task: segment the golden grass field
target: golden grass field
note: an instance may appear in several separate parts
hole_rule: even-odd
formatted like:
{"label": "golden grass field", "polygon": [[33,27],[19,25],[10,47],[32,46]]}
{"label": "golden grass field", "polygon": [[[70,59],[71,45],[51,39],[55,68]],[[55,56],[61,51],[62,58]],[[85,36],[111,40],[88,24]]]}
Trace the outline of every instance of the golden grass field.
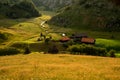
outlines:
{"label": "golden grass field", "polygon": [[114,58],[90,56],[73,55],[65,54],[54,54],[56,55],[49,54],[35,53],[35,52],[28,55],[22,55],[22,54],[11,56],[0,56],[0,80],[120,80],[120,58]]}

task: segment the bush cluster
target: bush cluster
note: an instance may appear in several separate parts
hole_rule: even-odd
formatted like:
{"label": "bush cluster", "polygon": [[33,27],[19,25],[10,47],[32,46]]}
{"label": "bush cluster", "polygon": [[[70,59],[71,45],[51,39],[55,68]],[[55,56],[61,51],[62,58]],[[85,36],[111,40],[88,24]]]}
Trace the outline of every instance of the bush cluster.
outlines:
{"label": "bush cluster", "polygon": [[55,54],[56,54],[60,51],[58,49],[55,45],[53,46],[48,49],[48,53]]}
{"label": "bush cluster", "polygon": [[7,34],[1,33],[0,31],[0,39],[7,40],[8,39]]}
{"label": "bush cluster", "polygon": [[27,47],[29,45],[27,43],[17,42],[15,44],[14,42],[11,46],[11,47],[20,48],[18,49],[23,49]]}
{"label": "bush cluster", "polygon": [[108,56],[112,57],[116,57],[115,52],[117,51],[113,50],[111,50],[108,52]]}
{"label": "bush cluster", "polygon": [[20,51],[19,50],[15,48],[10,47],[8,48],[1,48],[0,51],[0,56],[10,55],[14,55],[20,53]]}
{"label": "bush cluster", "polygon": [[30,54],[31,52],[29,48],[30,47],[26,47],[24,53],[25,54]]}
{"label": "bush cluster", "polygon": [[81,54],[88,55],[101,56],[107,56],[107,50],[104,48],[97,47],[90,45],[73,45],[69,47],[68,48],[67,50],[71,52],[73,54],[79,54],[77,55]]}
{"label": "bush cluster", "polygon": [[5,42],[3,41],[8,40],[9,35],[6,33],[1,33],[0,31],[0,42]]}

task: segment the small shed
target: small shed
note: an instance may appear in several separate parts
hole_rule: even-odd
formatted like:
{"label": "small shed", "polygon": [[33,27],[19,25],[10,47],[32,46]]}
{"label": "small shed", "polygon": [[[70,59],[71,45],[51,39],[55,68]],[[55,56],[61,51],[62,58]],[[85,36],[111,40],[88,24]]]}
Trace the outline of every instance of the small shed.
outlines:
{"label": "small shed", "polygon": [[95,41],[97,41],[93,38],[82,38],[81,41],[81,43],[90,44],[95,44]]}
{"label": "small shed", "polygon": [[70,41],[70,38],[66,36],[65,36],[61,38],[60,41],[61,42],[66,42]]}

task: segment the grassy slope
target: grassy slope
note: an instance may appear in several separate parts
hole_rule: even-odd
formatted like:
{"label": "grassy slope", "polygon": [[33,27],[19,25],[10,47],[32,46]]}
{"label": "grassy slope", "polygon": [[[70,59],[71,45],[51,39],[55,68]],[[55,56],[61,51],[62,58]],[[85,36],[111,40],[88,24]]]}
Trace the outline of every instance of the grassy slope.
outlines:
{"label": "grassy slope", "polygon": [[[37,22],[38,18],[29,20],[25,19],[21,20],[23,19],[11,20],[9,21],[11,22],[0,24],[2,25],[8,28],[1,28],[1,31],[10,33],[14,35],[14,36],[11,40],[6,43],[7,45],[10,41],[10,44],[12,41],[12,43],[16,41],[22,41],[26,39],[30,39],[29,38],[34,36],[38,33],[42,31],[41,30],[37,24],[37,23],[31,22],[31,20],[35,20]],[[6,20],[7,19],[3,20],[0,20],[0,22],[2,22]],[[41,22],[43,21],[41,20],[40,20]],[[12,24],[9,24],[10,23]]]}
{"label": "grassy slope", "polygon": [[116,49],[119,50],[120,48],[120,41],[118,40],[114,40],[106,39],[102,39],[98,38],[97,40],[96,38],[96,45],[101,45],[103,47],[107,47],[107,48],[111,47]]}
{"label": "grassy slope", "polygon": [[116,51],[116,56],[119,57],[120,57],[120,41],[118,40],[109,39],[97,38],[96,41],[96,46],[106,48],[108,51],[112,49]]}
{"label": "grassy slope", "polygon": [[[45,28],[42,28],[41,25],[42,22],[47,20],[51,18],[52,15],[53,17],[54,13],[50,12],[42,12],[47,14],[48,15],[43,15],[42,17],[33,18],[29,19],[23,19],[25,18],[21,19],[13,19],[15,20],[11,19],[4,19],[0,20],[0,32],[6,32],[14,35],[13,36],[8,42],[3,43],[3,45],[0,45],[1,48],[1,46],[5,46],[7,47],[14,43],[18,42],[22,43],[20,42],[29,43],[37,43],[37,39],[39,38],[39,34],[42,32],[43,33],[45,33],[45,30],[49,30],[47,31],[52,32],[52,29],[49,28],[49,25],[45,24],[44,23]],[[51,35],[56,38],[55,36],[59,37],[57,36],[59,35],[55,33],[51,33],[47,35]],[[49,14],[51,15],[49,17],[48,13]],[[7,23],[4,23],[5,22]]]}
{"label": "grassy slope", "polygon": [[119,73],[120,75],[120,59],[118,58],[108,58],[100,57],[84,56],[61,54],[55,55],[47,54],[33,53],[28,55],[24,55],[8,56],[0,57],[0,80],[8,80],[6,79],[15,80],[119,80],[120,78]]}

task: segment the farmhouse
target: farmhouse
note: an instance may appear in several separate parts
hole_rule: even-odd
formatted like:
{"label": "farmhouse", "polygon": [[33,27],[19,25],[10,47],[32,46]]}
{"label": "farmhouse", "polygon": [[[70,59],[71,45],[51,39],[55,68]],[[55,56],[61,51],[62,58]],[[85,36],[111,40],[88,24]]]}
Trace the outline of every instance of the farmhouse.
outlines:
{"label": "farmhouse", "polygon": [[76,43],[80,43],[91,44],[95,44],[95,40],[96,41],[94,38],[90,38],[84,33],[80,33],[82,34],[74,34],[70,37],[64,36],[58,41],[63,42],[67,42],[71,40],[71,39]]}
{"label": "farmhouse", "polygon": [[61,42],[67,42],[71,39],[69,37],[65,36],[61,38],[60,41]]}
{"label": "farmhouse", "polygon": [[81,43],[90,44],[95,44],[95,41],[97,41],[93,38],[82,38],[81,41]]}

